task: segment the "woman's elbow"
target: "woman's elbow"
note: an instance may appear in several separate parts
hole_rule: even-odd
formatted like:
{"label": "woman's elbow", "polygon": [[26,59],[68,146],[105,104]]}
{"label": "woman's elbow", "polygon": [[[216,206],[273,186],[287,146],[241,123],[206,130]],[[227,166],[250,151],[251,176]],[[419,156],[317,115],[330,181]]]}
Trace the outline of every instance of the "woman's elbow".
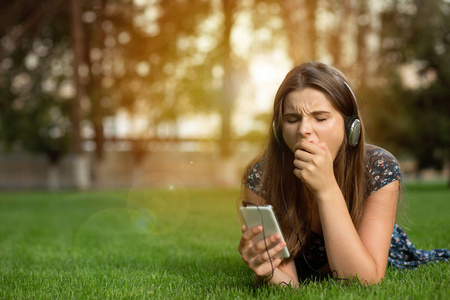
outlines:
{"label": "woman's elbow", "polygon": [[372,269],[366,269],[365,272],[362,272],[348,273],[344,275],[345,280],[349,282],[357,282],[362,284],[368,286],[379,284],[381,284],[384,279],[385,275],[385,268],[384,268],[380,270],[376,268]]}
{"label": "woman's elbow", "polygon": [[371,274],[364,274],[366,275],[359,277],[357,274],[355,277],[357,280],[363,284],[368,286],[377,285],[381,284],[383,281],[385,276],[385,272],[384,271],[382,272],[374,272]]}

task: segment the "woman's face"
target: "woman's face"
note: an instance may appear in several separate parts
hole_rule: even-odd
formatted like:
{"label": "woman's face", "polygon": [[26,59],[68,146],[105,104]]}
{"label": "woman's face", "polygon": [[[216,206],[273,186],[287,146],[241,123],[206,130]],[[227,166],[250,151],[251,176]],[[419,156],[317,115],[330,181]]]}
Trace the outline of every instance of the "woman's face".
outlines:
{"label": "woman's face", "polygon": [[339,111],[334,108],[326,96],[321,92],[315,89],[309,88],[290,92],[284,100],[282,116],[282,131],[284,140],[291,151],[295,152],[294,146],[303,138],[313,141],[318,141],[326,143],[334,160],[344,139],[345,131],[344,120]]}

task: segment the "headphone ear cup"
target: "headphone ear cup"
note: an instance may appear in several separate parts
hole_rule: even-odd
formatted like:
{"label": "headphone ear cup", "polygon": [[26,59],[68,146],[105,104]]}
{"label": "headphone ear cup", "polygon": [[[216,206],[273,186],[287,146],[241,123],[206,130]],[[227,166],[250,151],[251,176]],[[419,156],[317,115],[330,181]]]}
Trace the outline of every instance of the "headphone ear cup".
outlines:
{"label": "headphone ear cup", "polygon": [[280,145],[281,143],[281,142],[278,136],[276,125],[275,119],[272,124],[272,128],[274,136],[276,140]]}
{"label": "headphone ear cup", "polygon": [[346,118],[346,132],[348,137],[348,141],[349,145],[353,147],[356,146],[359,142],[361,134],[361,125],[360,121],[357,117],[353,116]]}

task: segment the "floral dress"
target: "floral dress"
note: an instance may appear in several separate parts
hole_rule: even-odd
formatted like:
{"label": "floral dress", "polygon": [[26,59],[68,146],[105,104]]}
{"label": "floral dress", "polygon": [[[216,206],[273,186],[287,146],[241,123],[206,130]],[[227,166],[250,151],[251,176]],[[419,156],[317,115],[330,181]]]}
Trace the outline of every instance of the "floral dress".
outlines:
{"label": "floral dress", "polygon": [[[433,261],[448,261],[450,258],[450,249],[444,249],[424,250],[416,249],[406,234],[398,224],[395,224],[393,230],[388,258],[388,264],[399,269],[415,268]],[[397,161],[394,156],[382,148],[371,146],[366,151],[368,158],[367,166],[371,180],[367,183],[371,186],[370,194],[390,183],[396,180],[401,180],[401,172]],[[330,273],[316,272],[328,265],[324,239],[322,235],[312,232],[311,238],[307,245],[303,255],[298,255],[294,260],[299,276],[299,280],[303,281],[312,277],[319,278],[329,277]],[[264,198],[266,192],[261,182],[264,166],[264,159],[250,166],[248,173],[248,177],[244,180],[244,184],[252,191]]]}

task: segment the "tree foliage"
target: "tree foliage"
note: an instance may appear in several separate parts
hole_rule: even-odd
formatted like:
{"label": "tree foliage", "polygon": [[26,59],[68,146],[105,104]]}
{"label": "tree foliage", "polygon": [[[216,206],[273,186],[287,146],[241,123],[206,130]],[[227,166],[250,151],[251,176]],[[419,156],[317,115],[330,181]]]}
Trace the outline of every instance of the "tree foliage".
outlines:
{"label": "tree foliage", "polygon": [[71,58],[65,50],[68,45],[68,41],[64,36],[64,32],[67,28],[67,24],[59,19],[53,18],[53,14],[61,8],[61,1],[47,1],[39,5],[31,1],[20,0],[8,4],[3,2],[2,10],[5,14],[2,26],[2,34],[0,56],[0,91],[1,95],[0,104],[0,133],[6,149],[10,149],[16,141],[20,141],[20,146],[29,151],[45,153],[53,163],[59,160],[60,154],[68,151],[70,138],[71,123],[69,118],[71,109],[70,104],[64,95],[56,92],[56,86],[63,86],[68,83],[66,74],[72,72],[70,68],[62,67],[69,63]]}
{"label": "tree foliage", "polygon": [[386,84],[388,93],[382,93],[385,98],[385,103],[390,101],[389,107],[397,106],[393,112],[396,117],[382,119],[391,143],[405,152],[411,154],[418,160],[418,170],[430,167],[441,168],[450,157],[450,74],[448,66],[450,66],[450,3],[446,1],[417,1],[393,1],[392,6],[383,13],[382,50],[380,72],[388,80]]}
{"label": "tree foliage", "polygon": [[[121,0],[104,0],[82,1],[82,17],[85,42],[84,65],[72,68],[73,56],[67,1],[59,0],[1,2],[0,39],[0,135],[6,146],[12,147],[17,142],[29,151],[62,154],[68,152],[71,133],[75,128],[71,122],[74,72],[81,74],[86,96],[82,100],[82,131],[95,138],[98,158],[102,157],[104,136],[104,119],[123,111],[147,117],[147,135],[158,137],[160,123],[176,123],[179,117],[199,113],[218,113],[222,120],[222,140],[236,139],[230,123],[239,89],[249,81],[247,69],[252,55],[283,49],[294,65],[307,60],[319,60],[335,65],[348,74],[363,107],[371,139],[382,145],[414,156],[419,162],[419,168],[442,165],[449,155],[450,131],[449,119],[450,71],[450,2],[445,0],[331,1],[304,0],[190,1],[153,1],[140,5],[141,1]],[[250,16],[247,28],[249,44],[248,53],[239,56],[233,34],[237,27],[237,18],[246,14]],[[226,141],[222,146],[224,156],[229,154]]]}
{"label": "tree foliage", "polygon": [[123,109],[130,112],[142,111],[144,107],[149,119],[149,126],[155,127],[162,121],[173,120],[198,106],[199,101],[190,101],[194,92],[203,100],[211,99],[202,90],[182,88],[197,80],[200,74],[198,66],[202,65],[204,55],[197,51],[196,34],[211,8],[206,1],[183,2],[171,1],[161,1],[150,7],[139,6],[130,1],[108,0],[82,1],[82,14],[85,48],[83,63],[75,70],[73,66],[73,52],[69,22],[69,8],[67,2],[56,0],[47,0],[42,3],[26,0],[1,4],[7,18],[2,19],[1,75],[0,86],[2,108],[0,134],[7,148],[19,143],[24,149],[35,152],[47,152],[47,140],[52,149],[59,149],[59,156],[67,152],[74,125],[71,116],[73,112],[70,103],[74,93],[73,73],[78,73],[85,88],[85,97],[81,99],[83,125],[81,129],[94,130],[97,144],[98,156],[101,157],[103,137],[103,119]]}

